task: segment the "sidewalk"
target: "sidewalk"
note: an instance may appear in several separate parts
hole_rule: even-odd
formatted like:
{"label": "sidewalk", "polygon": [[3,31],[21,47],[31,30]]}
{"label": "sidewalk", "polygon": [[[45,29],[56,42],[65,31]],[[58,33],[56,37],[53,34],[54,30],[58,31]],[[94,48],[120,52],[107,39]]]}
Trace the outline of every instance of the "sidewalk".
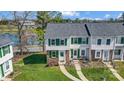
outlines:
{"label": "sidewalk", "polygon": [[124,81],[124,80],[117,72],[112,66],[112,65],[109,64],[111,63],[106,63],[104,61],[104,64],[106,64],[106,65],[110,70],[117,79],[121,81]]}
{"label": "sidewalk", "polygon": [[78,60],[75,60],[74,63],[78,76],[79,74],[80,79],[84,81],[88,81],[88,80],[83,74],[81,70],[80,64],[79,64]]}
{"label": "sidewalk", "polygon": [[63,74],[69,78],[74,81],[81,81],[79,79],[73,76],[66,70],[64,65],[63,64],[59,64],[60,69]]}

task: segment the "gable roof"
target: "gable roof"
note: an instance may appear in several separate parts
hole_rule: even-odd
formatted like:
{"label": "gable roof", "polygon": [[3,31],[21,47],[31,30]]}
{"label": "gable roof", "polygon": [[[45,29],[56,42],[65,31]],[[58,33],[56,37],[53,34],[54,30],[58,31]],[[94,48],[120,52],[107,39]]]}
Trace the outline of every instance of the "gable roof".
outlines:
{"label": "gable roof", "polygon": [[111,36],[124,35],[124,27],[123,23],[87,23],[87,26],[92,36]]}
{"label": "gable roof", "polygon": [[45,33],[45,38],[49,38],[62,37],[77,36],[88,36],[88,34],[85,28],[84,24],[80,23],[62,23],[56,24],[52,23],[51,25],[51,23],[47,25],[46,34]]}
{"label": "gable roof", "polygon": [[123,23],[107,23],[103,22],[101,23],[66,23],[52,24],[48,24],[47,29],[45,36],[46,39],[49,38],[66,37],[75,36],[111,36],[124,35],[124,27]]}
{"label": "gable roof", "polygon": [[1,47],[12,44],[11,40],[7,38],[0,38],[0,47]]}

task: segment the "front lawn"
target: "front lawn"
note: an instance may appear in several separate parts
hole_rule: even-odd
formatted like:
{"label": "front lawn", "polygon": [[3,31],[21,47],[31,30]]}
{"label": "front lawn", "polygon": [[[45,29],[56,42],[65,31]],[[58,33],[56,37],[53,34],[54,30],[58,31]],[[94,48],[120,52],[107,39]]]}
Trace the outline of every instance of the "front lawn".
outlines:
{"label": "front lawn", "polygon": [[82,71],[84,75],[85,75],[88,80],[95,81],[104,81],[102,80],[111,81],[117,81],[117,78],[114,77],[110,70],[106,67],[94,68],[96,67],[85,67],[83,68],[82,66]]}
{"label": "front lawn", "polygon": [[34,54],[32,55],[27,57],[18,62],[13,64],[14,66],[14,72],[13,77],[12,75],[13,80],[18,81],[70,81],[70,79],[65,76],[64,75],[60,70],[59,67],[45,67],[46,65],[46,55],[42,54]]}
{"label": "front lawn", "polygon": [[65,66],[66,70],[72,75],[77,78],[80,79],[78,75],[74,66],[72,65],[70,66]]}
{"label": "front lawn", "polygon": [[121,62],[117,61],[119,62],[114,62],[115,64],[115,68],[120,75],[124,78],[124,62]]}

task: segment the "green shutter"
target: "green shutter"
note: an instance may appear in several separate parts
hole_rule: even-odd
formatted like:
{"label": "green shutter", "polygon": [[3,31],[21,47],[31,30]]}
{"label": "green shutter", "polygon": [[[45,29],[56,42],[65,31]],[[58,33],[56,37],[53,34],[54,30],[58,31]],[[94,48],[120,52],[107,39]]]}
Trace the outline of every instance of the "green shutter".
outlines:
{"label": "green shutter", "polygon": [[5,47],[2,48],[3,56],[5,56],[5,50],[4,52]]}
{"label": "green shutter", "polygon": [[88,38],[86,38],[86,44],[88,44]]}
{"label": "green shutter", "polygon": [[73,49],[71,49],[71,58],[73,58]]}
{"label": "green shutter", "polygon": [[2,49],[0,47],[0,59],[2,56]]}
{"label": "green shutter", "polygon": [[59,40],[60,41],[61,40],[57,39],[56,40],[56,46],[59,46],[60,44]]}
{"label": "green shutter", "polygon": [[80,58],[80,49],[78,49],[78,58]]}
{"label": "green shutter", "polygon": [[59,55],[57,54],[59,54],[57,50],[56,53],[56,57],[57,59]]}
{"label": "green shutter", "polygon": [[48,39],[48,46],[50,46],[50,39]]}
{"label": "green shutter", "polygon": [[71,38],[71,44],[73,44],[73,38]]}
{"label": "green shutter", "polygon": [[0,65],[0,73],[3,78],[4,76],[3,65]]}
{"label": "green shutter", "polygon": [[8,50],[10,54],[10,45],[8,45]]}
{"label": "green shutter", "polygon": [[82,38],[78,38],[78,44],[81,44],[82,42]]}
{"label": "green shutter", "polygon": [[67,39],[65,39],[65,47],[67,44]]}
{"label": "green shutter", "polygon": [[50,50],[49,52],[48,50],[49,57],[50,59],[52,55]]}

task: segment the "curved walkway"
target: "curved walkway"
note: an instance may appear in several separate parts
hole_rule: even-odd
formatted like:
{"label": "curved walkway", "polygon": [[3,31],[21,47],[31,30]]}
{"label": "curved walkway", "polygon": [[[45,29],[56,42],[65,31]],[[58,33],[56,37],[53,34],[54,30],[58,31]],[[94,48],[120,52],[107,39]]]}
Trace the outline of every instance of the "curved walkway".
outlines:
{"label": "curved walkway", "polygon": [[71,75],[65,68],[64,64],[60,64],[59,62],[59,66],[62,73],[69,78],[74,81],[81,81],[79,79]]}
{"label": "curved walkway", "polygon": [[121,81],[124,81],[124,80],[117,72],[112,66],[111,64],[106,62],[106,64],[104,61],[104,65],[105,63],[106,65],[110,70],[117,79]]}
{"label": "curved walkway", "polygon": [[88,80],[84,75],[81,70],[80,63],[79,65],[78,60],[75,60],[74,63],[77,73],[81,80],[85,81],[89,81]]}

